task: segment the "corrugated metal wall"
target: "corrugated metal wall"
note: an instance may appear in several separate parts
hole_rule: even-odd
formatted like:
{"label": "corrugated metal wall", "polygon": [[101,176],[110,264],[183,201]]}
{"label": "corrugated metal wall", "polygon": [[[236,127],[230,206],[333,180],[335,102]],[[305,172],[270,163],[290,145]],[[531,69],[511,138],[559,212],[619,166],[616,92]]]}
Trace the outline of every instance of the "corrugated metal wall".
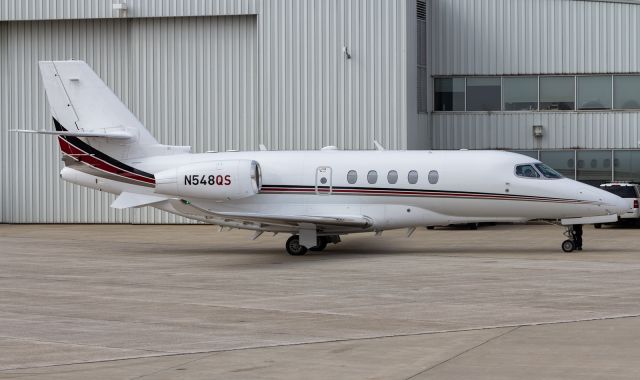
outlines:
{"label": "corrugated metal wall", "polygon": [[[499,75],[522,74],[604,73],[640,73],[640,4],[561,0],[433,0],[432,55],[433,75]],[[640,141],[640,113],[636,112],[547,112],[433,113],[431,127],[433,149],[491,149],[613,148],[638,148]],[[532,125],[543,125],[546,133],[542,139],[533,138]]]}
{"label": "corrugated metal wall", "polygon": [[433,75],[493,75],[508,74],[640,72],[640,5],[623,3],[559,0],[433,0],[433,48],[432,53]]}
{"label": "corrugated metal wall", "polygon": [[[261,93],[260,116],[261,139],[272,149],[292,148],[313,149],[328,145],[336,145],[342,148],[372,148],[374,138],[390,148],[403,148],[407,146],[406,107],[407,101],[406,80],[406,26],[404,22],[407,4],[403,1],[373,0],[311,0],[307,1],[289,0],[271,0],[262,2],[259,24],[260,84]],[[353,57],[347,60],[342,50],[346,45]]]}
{"label": "corrugated metal wall", "polygon": [[210,16],[223,15],[238,15],[257,14],[260,1],[256,0],[1,0],[0,5],[0,20],[34,20],[57,19],[85,19],[110,18],[118,15],[112,9],[112,3],[126,3],[128,7],[127,16],[131,18],[152,17]]}
{"label": "corrugated metal wall", "polygon": [[[520,113],[474,113],[466,114],[456,113],[452,114],[440,113],[433,114],[433,127],[434,145],[441,149],[551,149],[574,148],[592,149],[607,148],[638,148],[640,143],[640,112],[554,112]],[[538,142],[533,136],[532,125],[544,125],[544,137]]]}
{"label": "corrugated metal wall", "polygon": [[63,182],[57,177],[62,165],[55,138],[7,134],[7,129],[50,129],[51,120],[37,66],[39,60],[76,58],[86,60],[103,79],[164,144],[193,145],[197,151],[254,147],[257,130],[256,109],[257,98],[256,25],[255,16],[189,18],[15,22],[2,25],[5,48],[0,55],[3,60],[2,106],[3,158],[2,187],[3,222],[173,222],[175,218],[150,209],[115,211],[108,207],[113,197]]}
{"label": "corrugated metal wall", "polygon": [[[163,144],[193,145],[196,151],[215,149],[255,149],[260,142],[272,149],[312,149],[334,144],[342,148],[372,148],[374,138],[389,148],[406,148],[409,144],[407,104],[415,101],[415,83],[407,83],[408,55],[415,46],[407,44],[409,29],[405,21],[408,14],[415,18],[415,1],[365,0],[212,0],[128,0],[128,19],[113,19],[110,0],[6,0],[0,4],[0,19],[10,20],[94,18],[98,20],[0,22],[0,38],[6,41],[0,56],[6,62],[1,69],[8,86],[2,86],[2,106],[3,132],[9,128],[42,129],[51,127],[36,62],[40,59],[67,59],[72,57],[87,60]],[[127,212],[113,211],[108,208],[109,197],[62,183],[57,176],[61,167],[56,146],[52,138],[12,135],[3,139],[2,153],[4,160],[2,191],[2,222],[172,222],[178,219],[144,209]],[[148,19],[137,17],[193,15],[246,15],[250,16],[167,18]],[[345,59],[342,46],[347,46],[353,58]]]}

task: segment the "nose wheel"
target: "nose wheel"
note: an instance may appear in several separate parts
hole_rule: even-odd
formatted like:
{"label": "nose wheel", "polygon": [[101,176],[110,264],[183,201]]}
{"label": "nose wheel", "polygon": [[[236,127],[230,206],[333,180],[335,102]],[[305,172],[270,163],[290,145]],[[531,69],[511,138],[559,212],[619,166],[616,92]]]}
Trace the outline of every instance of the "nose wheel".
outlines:
{"label": "nose wheel", "polygon": [[575,250],[582,251],[582,242],[583,244],[582,238],[583,232],[582,225],[573,225],[567,227],[567,231],[563,234],[570,239],[564,241],[561,246],[562,250],[567,253],[573,252]]}

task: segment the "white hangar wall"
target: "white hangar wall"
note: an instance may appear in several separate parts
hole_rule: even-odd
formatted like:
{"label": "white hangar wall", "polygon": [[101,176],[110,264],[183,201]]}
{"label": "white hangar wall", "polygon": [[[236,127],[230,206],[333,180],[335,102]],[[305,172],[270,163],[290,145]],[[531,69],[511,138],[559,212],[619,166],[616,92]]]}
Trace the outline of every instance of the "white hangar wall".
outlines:
{"label": "white hangar wall", "polygon": [[[518,0],[433,0],[433,9],[431,62],[433,76],[482,76],[560,74],[597,74],[640,73],[640,2],[631,1]],[[432,114],[431,136],[434,149],[492,149],[638,148],[640,141],[640,111],[576,111],[504,112],[436,112]],[[533,138],[532,125],[543,125],[546,133],[542,139]]]}
{"label": "white hangar wall", "polygon": [[[36,61],[73,58],[86,60],[163,144],[192,145],[195,151],[238,149],[255,149],[262,142],[272,149],[316,149],[328,144],[351,149],[370,149],[374,138],[390,148],[427,146],[426,137],[417,133],[417,116],[415,112],[415,84],[407,85],[407,77],[415,74],[415,62],[406,57],[415,51],[415,37],[407,32],[415,27],[415,1],[361,0],[216,0],[127,0],[127,18],[117,18],[109,0],[7,0],[0,3],[0,105],[2,174],[0,222],[33,223],[171,223],[185,220],[147,208],[115,212],[108,207],[114,197],[68,184],[57,178],[62,166],[55,138],[9,134],[8,129],[51,129],[51,120]],[[353,58],[346,60],[342,48],[346,45]]]}

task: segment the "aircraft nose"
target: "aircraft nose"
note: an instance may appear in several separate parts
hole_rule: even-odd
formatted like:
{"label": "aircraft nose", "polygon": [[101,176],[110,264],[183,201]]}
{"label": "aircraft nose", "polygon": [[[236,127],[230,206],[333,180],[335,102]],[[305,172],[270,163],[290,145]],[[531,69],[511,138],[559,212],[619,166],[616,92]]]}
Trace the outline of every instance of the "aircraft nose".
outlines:
{"label": "aircraft nose", "polygon": [[630,210],[630,206],[626,200],[616,195],[600,189],[596,189],[598,190],[598,197],[601,198],[600,202],[602,202],[609,212],[621,215],[629,211]]}

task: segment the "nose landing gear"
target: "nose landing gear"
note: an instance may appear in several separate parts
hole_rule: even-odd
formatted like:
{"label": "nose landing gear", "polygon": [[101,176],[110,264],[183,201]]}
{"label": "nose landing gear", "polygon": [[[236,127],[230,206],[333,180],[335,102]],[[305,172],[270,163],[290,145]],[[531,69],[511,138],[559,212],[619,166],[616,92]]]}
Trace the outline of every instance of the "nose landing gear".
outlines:
{"label": "nose landing gear", "polygon": [[569,253],[575,250],[582,251],[582,242],[583,244],[582,238],[583,232],[582,225],[572,225],[567,227],[567,231],[563,234],[570,239],[564,241],[561,246],[563,251]]}

